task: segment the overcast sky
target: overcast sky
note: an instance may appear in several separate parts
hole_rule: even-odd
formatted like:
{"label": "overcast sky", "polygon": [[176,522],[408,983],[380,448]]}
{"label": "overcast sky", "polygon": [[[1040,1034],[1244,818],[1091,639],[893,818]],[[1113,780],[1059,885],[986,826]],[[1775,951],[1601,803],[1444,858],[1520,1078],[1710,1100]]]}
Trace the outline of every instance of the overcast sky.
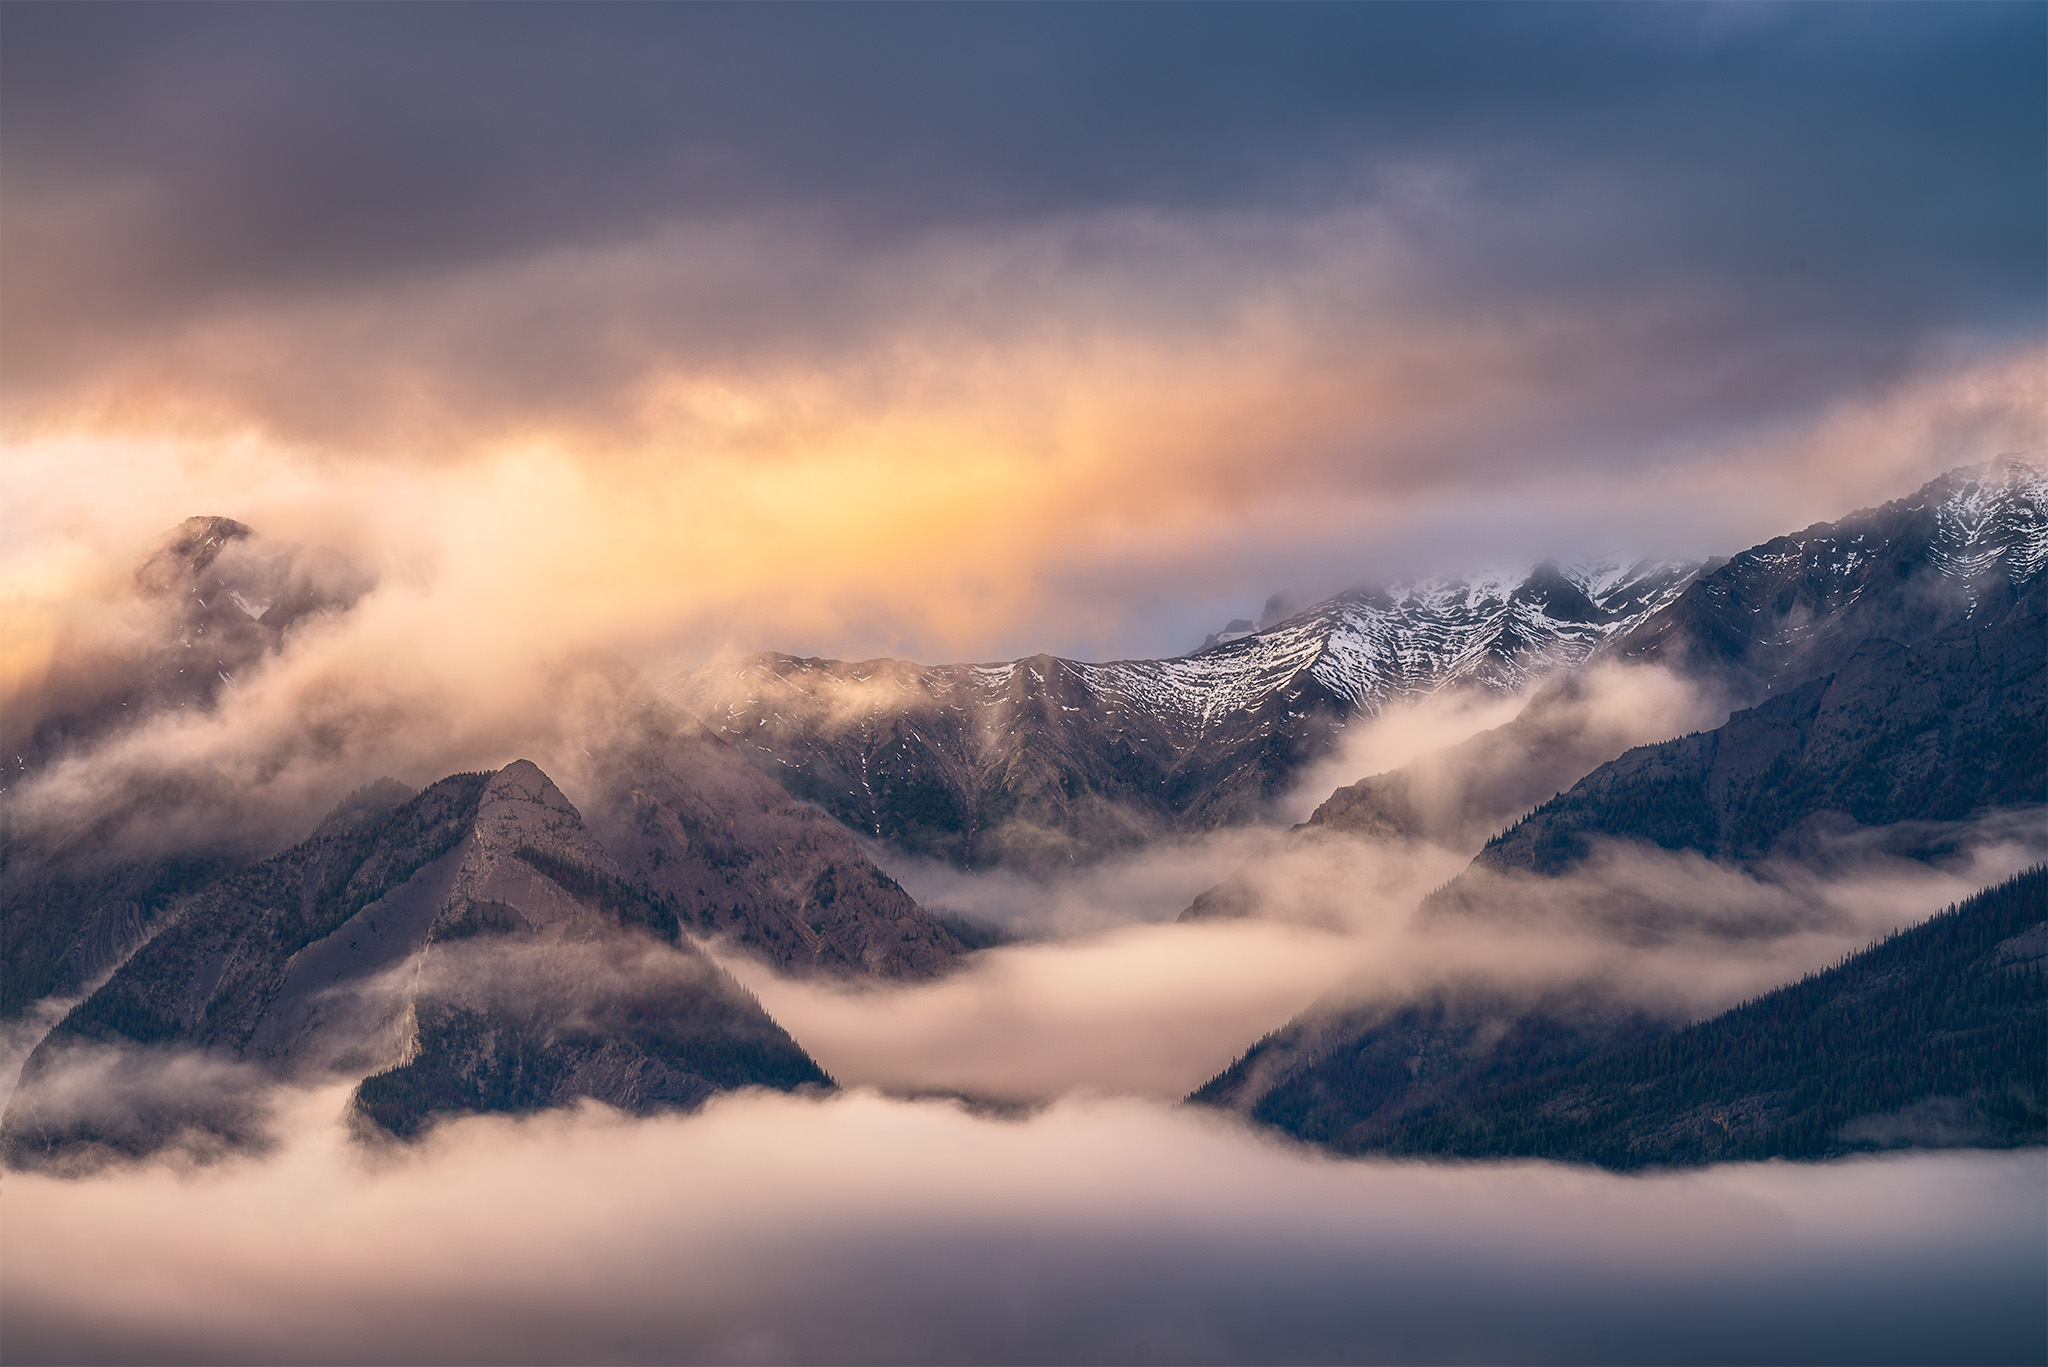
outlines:
{"label": "overcast sky", "polygon": [[13,513],[4,565],[13,592],[64,593],[68,574],[192,512],[221,512],[416,566],[475,556],[493,529],[545,563],[533,630],[598,633],[646,657],[732,648],[987,658],[1043,649],[1094,657],[1179,651],[1281,587],[1315,595],[1367,577],[1604,549],[1719,553],[1910,490],[1939,469],[2048,442],[2048,12],[2037,3],[1924,5],[800,6],[7,5],[0,54],[0,360]]}

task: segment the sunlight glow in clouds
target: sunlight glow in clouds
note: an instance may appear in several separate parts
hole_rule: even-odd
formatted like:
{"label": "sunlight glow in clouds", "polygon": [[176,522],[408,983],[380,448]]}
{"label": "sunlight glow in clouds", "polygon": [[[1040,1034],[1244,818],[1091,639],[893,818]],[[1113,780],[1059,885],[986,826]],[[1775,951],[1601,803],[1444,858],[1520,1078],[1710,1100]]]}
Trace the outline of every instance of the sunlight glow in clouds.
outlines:
{"label": "sunlight glow in clouds", "polygon": [[[1660,552],[1722,551],[1901,492],[1941,467],[2039,441],[2048,428],[2048,356],[2031,349],[1943,375],[1929,375],[1780,431],[1719,439],[1631,472],[1544,463],[1423,476],[1398,452],[1424,444],[1403,425],[1471,424],[1460,401],[1408,416],[1377,395],[1394,381],[1240,365],[1235,355],[1156,356],[1068,383],[1043,358],[991,356],[984,368],[1008,378],[914,399],[864,394],[860,377],[735,378],[718,391],[745,411],[672,434],[559,434],[454,447],[447,459],[322,455],[267,436],[188,440],[58,433],[13,439],[0,496],[10,508],[4,591],[12,605],[8,673],[33,668],[38,626],[62,600],[108,586],[148,537],[196,511],[232,515],[271,535],[362,550],[433,624],[426,637],[458,633],[479,650],[547,653],[610,645],[684,664],[722,646],[975,659],[1047,649],[1098,657],[1185,649],[1166,623],[1209,602],[1236,612],[1248,570],[1336,588],[1372,573],[1533,558],[1612,544],[1622,527]],[[1501,428],[1441,437],[1450,449],[1497,456],[1516,448],[1512,405]],[[1470,410],[1503,414],[1483,373],[1473,376]]]}

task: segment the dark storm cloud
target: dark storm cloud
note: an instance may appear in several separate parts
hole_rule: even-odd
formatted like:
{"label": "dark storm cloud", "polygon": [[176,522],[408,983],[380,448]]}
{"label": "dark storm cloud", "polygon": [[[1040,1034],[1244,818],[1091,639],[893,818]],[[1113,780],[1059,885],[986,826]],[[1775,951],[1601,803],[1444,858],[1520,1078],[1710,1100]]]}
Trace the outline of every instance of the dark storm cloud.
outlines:
{"label": "dark storm cloud", "polygon": [[1174,213],[1322,206],[1377,197],[1405,168],[1454,166],[1498,221],[1466,224],[1445,267],[1488,289],[1623,287],[1645,276],[1690,275],[1783,288],[1773,308],[1840,326],[1840,308],[1928,324],[2038,325],[2043,277],[2043,10],[2033,5],[1694,7],[352,6],[15,6],[4,20],[9,318],[26,325],[80,291],[116,312],[178,310],[218,296],[347,285],[571,242],[605,242],[675,221],[797,211],[859,236],[1140,207]]}

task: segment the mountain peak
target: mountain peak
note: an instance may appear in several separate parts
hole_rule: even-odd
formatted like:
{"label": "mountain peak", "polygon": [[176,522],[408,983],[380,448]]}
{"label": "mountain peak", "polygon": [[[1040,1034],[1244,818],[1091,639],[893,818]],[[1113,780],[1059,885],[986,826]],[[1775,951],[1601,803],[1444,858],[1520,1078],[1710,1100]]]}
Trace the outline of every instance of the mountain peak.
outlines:
{"label": "mountain peak", "polygon": [[1949,470],[1906,497],[1761,543],[1700,575],[1675,603],[1619,636],[1609,649],[1620,658],[1675,661],[1725,677],[1742,692],[1762,696],[1840,667],[1863,641],[1881,639],[1909,645],[1977,615],[1987,604],[2008,603],[2048,568],[2048,472],[2022,455],[2005,455],[1991,461]]}

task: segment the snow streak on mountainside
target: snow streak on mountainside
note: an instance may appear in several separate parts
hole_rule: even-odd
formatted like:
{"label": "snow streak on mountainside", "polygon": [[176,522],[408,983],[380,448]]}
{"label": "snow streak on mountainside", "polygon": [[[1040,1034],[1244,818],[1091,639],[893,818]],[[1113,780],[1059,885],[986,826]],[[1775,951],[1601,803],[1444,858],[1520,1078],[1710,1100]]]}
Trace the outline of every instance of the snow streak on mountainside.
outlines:
{"label": "snow streak on mountainside", "polygon": [[1360,713],[1373,714],[1392,699],[1470,682],[1503,692],[1517,691],[1542,674],[1578,663],[1610,636],[1629,627],[1677,597],[1698,567],[1669,561],[1629,564],[1601,563],[1568,570],[1546,563],[1524,577],[1496,572],[1463,579],[1409,580],[1390,589],[1371,586],[1352,590],[1260,632],[1176,659],[1078,667],[1098,690],[1111,689],[1211,720],[1220,713],[1255,705],[1291,680],[1300,668]]}
{"label": "snow streak on mountainside", "polygon": [[1571,666],[1678,596],[1696,571],[1691,565],[1647,562],[1566,570],[1547,563],[1526,576],[1495,575],[1358,588],[1256,633],[1178,658],[1089,664],[1045,655],[1003,664],[927,666],[888,659],[853,663],[766,654],[701,670],[672,682],[665,694],[737,743],[767,772],[854,826],[916,850],[971,863],[1064,863],[1179,829],[1202,829],[1258,817],[1303,765],[1327,754],[1351,717],[1375,714],[1391,701],[1461,685],[1513,692],[1544,673]]}
{"label": "snow streak on mountainside", "polygon": [[2000,570],[2016,584],[2030,580],[2048,565],[2048,470],[2009,456],[1980,471],[1967,472],[1977,478],[1950,477],[1939,484],[1948,486],[1936,509],[1936,532],[1929,550],[1929,559],[1948,577],[1971,581]]}

